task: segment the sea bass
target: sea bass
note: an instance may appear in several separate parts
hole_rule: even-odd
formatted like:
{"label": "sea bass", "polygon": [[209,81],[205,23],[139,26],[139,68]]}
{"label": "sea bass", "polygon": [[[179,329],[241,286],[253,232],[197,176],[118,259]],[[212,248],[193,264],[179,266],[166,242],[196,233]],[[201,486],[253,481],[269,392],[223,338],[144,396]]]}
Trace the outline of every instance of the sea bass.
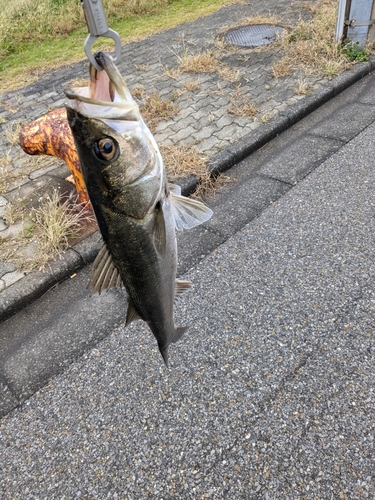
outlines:
{"label": "sea bass", "polygon": [[155,139],[141,117],[138,106],[132,97],[125,83],[109,55],[99,52],[94,57],[103,70],[99,72],[94,67],[90,66],[90,86],[68,92],[67,116],[77,149],[84,179],[104,242],[95,262],[91,286],[98,292],[105,288],[124,285],[128,294],[128,305],[126,325],[139,318],[147,322],[158,343],[159,349],[168,367],[168,346],[180,338],[188,327],[175,328],[173,314],[174,300],[191,286],[190,282],[176,280],[177,258],[176,230],[188,229],[208,220],[213,212],[202,203],[182,196],[180,188],[167,182],[164,164]]}

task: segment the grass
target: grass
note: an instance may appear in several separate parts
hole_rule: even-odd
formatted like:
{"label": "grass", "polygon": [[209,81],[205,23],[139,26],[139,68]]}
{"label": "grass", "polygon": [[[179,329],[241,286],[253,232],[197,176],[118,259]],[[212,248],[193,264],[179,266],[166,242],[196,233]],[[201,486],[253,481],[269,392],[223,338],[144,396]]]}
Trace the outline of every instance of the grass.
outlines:
{"label": "grass", "polygon": [[163,100],[157,93],[153,93],[147,96],[143,86],[138,86],[133,93],[133,96],[139,101],[140,109],[143,118],[152,132],[160,121],[170,119],[178,113],[178,110],[171,100]]}
{"label": "grass", "polygon": [[7,152],[6,156],[0,157],[0,193],[5,193],[11,189],[15,188],[20,180],[27,178],[33,171],[46,167],[52,164],[57,159],[54,159],[49,156],[27,156],[26,159],[21,168],[16,169],[12,167],[13,160]]}
{"label": "grass", "polygon": [[[51,195],[41,200],[40,205],[30,210],[26,199],[20,199],[6,205],[5,219],[10,225],[22,221],[22,230],[16,235],[10,238],[0,237],[0,261],[14,262],[18,268],[27,272],[37,268],[43,268],[47,262],[63,252],[68,248],[70,240],[78,235],[83,225],[93,220],[91,213],[82,205],[77,203],[70,197],[64,200],[55,189]],[[28,247],[32,248],[32,258],[27,251]]]}
{"label": "grass", "polygon": [[174,182],[182,177],[192,175],[198,178],[198,184],[196,190],[191,196],[195,198],[201,199],[207,196],[215,196],[216,189],[229,182],[235,182],[235,180],[220,174],[214,178],[208,170],[206,165],[207,157],[202,154],[196,147],[187,145],[181,143],[178,145],[171,145],[161,144],[160,149],[167,172],[168,181]]}
{"label": "grass", "polygon": [[244,98],[242,94],[242,88],[239,86],[237,86],[230,99],[231,107],[227,109],[228,114],[249,118],[253,118],[257,115],[259,111],[254,103],[248,99]]}
{"label": "grass", "polygon": [[194,81],[189,81],[185,83],[185,87],[187,91],[196,91],[200,90],[200,86],[198,82]]}
{"label": "grass", "polygon": [[337,2],[330,0],[318,0],[315,4],[309,7],[315,16],[309,22],[301,21],[290,31],[285,32],[280,38],[279,43],[282,47],[284,51],[284,55],[278,63],[273,66],[272,71],[275,78],[283,77],[291,73],[295,68],[302,68],[306,75],[317,75],[327,77],[333,77],[350,67],[351,63],[351,59],[341,50],[335,39],[335,29],[337,10]]}
{"label": "grass", "polygon": [[161,144],[160,149],[167,172],[169,180],[174,181],[184,176],[195,175],[200,178],[205,176],[207,173],[206,163],[207,159],[196,147],[182,144],[176,145],[171,145]]}
{"label": "grass", "polygon": [[217,71],[219,68],[219,63],[216,58],[213,52],[209,50],[193,55],[189,55],[187,51],[181,56],[177,56],[180,62],[179,68],[181,72],[204,73],[209,73]]}
{"label": "grass", "polygon": [[314,91],[314,88],[305,81],[306,80],[301,78],[297,80],[297,86],[295,89],[295,93],[298,95],[307,95]]}
{"label": "grass", "polygon": [[208,193],[213,193],[214,191],[215,180],[210,175],[206,166],[207,157],[203,156],[196,147],[182,144],[176,145],[168,145],[164,144],[160,145],[160,149],[167,172],[168,180],[173,182],[182,177],[192,175],[198,177],[199,183],[197,189],[192,196],[199,198]]}
{"label": "grass", "polygon": [[81,226],[87,220],[88,212],[84,205],[75,203],[72,198],[68,198],[64,201],[55,189],[51,195],[46,197],[38,208],[32,210],[30,219],[34,223],[38,241],[38,246],[47,261],[55,255],[60,253],[68,247],[69,240],[77,236]]}
{"label": "grass", "polygon": [[269,110],[265,112],[259,117],[257,117],[257,121],[260,123],[264,124],[269,122],[270,120],[276,116],[276,112],[272,110]]}
{"label": "grass", "polygon": [[14,224],[24,218],[27,212],[27,202],[26,198],[21,198],[12,203],[9,203],[6,205],[4,219],[7,224]]}
{"label": "grass", "polygon": [[[19,87],[37,79],[40,73],[49,68],[55,68],[65,64],[70,64],[86,58],[83,47],[84,41],[87,35],[87,29],[79,2],[75,0],[19,0],[11,2],[0,0],[0,93]],[[123,43],[145,37],[182,23],[210,14],[226,4],[232,3],[237,0],[104,0],[105,11],[109,26],[118,32]],[[94,50],[103,49],[103,43],[107,45],[112,43],[109,39],[101,38],[94,45]]]}
{"label": "grass", "polygon": [[16,120],[6,124],[3,128],[4,134],[10,144],[10,145],[14,146],[19,144],[19,135],[24,125],[24,123],[18,120]]}
{"label": "grass", "polygon": [[227,66],[222,64],[219,69],[218,72],[219,76],[224,80],[234,83],[238,82],[240,80],[241,74],[239,70],[234,70]]}
{"label": "grass", "polygon": [[193,54],[189,54],[189,51],[185,45],[182,53],[180,56],[178,53],[174,52],[179,63],[178,67],[173,69],[167,68],[169,67],[164,68],[164,74],[169,77],[177,80],[181,73],[193,73],[197,74],[204,73],[212,73],[217,72],[222,79],[234,83],[239,81],[240,77],[240,70],[234,70],[219,61],[212,50],[207,50]]}

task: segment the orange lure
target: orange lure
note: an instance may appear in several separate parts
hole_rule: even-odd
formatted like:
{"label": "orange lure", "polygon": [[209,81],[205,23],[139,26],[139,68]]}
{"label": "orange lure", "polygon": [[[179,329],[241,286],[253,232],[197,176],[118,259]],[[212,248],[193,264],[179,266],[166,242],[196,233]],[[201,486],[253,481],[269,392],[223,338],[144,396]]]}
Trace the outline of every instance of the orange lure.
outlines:
{"label": "orange lure", "polygon": [[54,110],[25,126],[20,133],[19,140],[20,145],[24,152],[31,155],[48,155],[57,157],[63,160],[67,165],[72,173],[79,200],[81,203],[90,204],[88,194],[83,179],[78,156],[71,131],[68,123],[65,107]]}

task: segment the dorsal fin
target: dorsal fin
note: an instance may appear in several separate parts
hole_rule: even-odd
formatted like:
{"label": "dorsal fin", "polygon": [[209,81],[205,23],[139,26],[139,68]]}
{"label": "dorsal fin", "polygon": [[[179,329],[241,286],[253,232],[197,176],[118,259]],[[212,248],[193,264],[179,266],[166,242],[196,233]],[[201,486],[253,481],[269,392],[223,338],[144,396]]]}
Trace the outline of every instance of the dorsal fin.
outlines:
{"label": "dorsal fin", "polygon": [[94,272],[89,284],[90,288],[91,286],[95,292],[101,293],[103,289],[108,289],[114,287],[122,287],[123,283],[120,275],[114,263],[105,243],[104,243],[98,254],[93,264]]}
{"label": "dorsal fin", "polygon": [[172,210],[175,222],[175,226],[177,230],[181,231],[185,229],[190,229],[203,223],[210,219],[213,213],[211,209],[199,201],[176,194],[177,190],[174,192],[170,188],[171,194],[171,202]]}

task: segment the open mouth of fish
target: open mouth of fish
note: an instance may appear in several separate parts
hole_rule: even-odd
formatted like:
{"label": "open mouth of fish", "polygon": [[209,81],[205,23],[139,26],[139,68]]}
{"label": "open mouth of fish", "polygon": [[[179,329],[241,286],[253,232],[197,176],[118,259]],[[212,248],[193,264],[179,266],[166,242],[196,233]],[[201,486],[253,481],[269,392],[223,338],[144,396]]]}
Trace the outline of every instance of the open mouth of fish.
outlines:
{"label": "open mouth of fish", "polygon": [[99,72],[92,64],[90,67],[90,86],[77,88],[72,91],[67,91],[65,95],[69,98],[68,106],[88,118],[94,118],[102,121],[119,133],[123,133],[134,128],[141,121],[141,117],[138,106],[132,97],[125,82],[113,62],[112,58],[102,52],[97,52],[94,57],[103,70]]}

